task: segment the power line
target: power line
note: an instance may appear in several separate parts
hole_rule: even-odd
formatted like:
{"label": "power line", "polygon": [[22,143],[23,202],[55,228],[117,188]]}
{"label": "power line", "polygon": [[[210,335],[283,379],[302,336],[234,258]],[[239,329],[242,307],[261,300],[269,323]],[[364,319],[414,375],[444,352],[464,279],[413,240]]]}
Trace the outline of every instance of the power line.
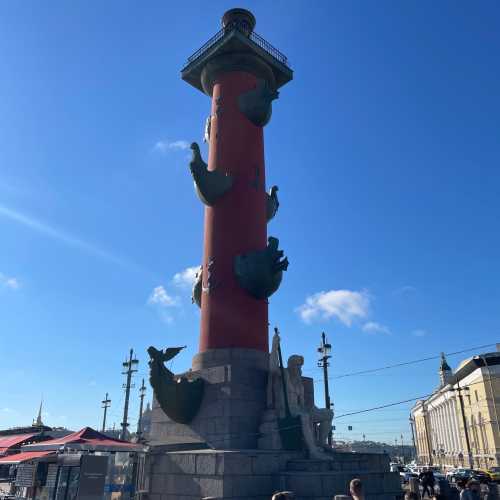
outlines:
{"label": "power line", "polygon": [[[432,356],[415,360],[394,364],[372,369],[365,370],[343,374],[332,377],[330,378],[334,379],[338,379],[353,376],[365,374],[373,373],[393,368],[404,366],[436,359],[440,359],[441,355],[435,355],[437,356]],[[444,354],[446,356],[451,356],[460,354],[471,351],[493,346],[497,344],[494,343],[478,346],[473,347],[459,351]]]}
{"label": "power line", "polygon": [[426,399],[426,398],[431,396],[433,394],[432,393],[427,395],[416,397],[409,399],[401,401],[375,407],[357,411],[343,414],[338,416],[334,417],[334,419],[338,419],[347,416],[360,414],[385,408],[414,401],[421,399]]}
{"label": "power line", "polygon": [[[382,409],[406,403],[428,398],[436,393],[436,391],[433,393],[421,396],[415,397],[405,400],[378,406],[370,408],[352,412],[342,414],[338,416],[334,417],[334,419],[338,419],[343,417],[365,413]],[[461,391],[477,384],[484,384],[485,380],[478,380],[480,381],[470,383],[461,387]],[[500,378],[500,375],[496,376],[494,375],[489,378]]]}

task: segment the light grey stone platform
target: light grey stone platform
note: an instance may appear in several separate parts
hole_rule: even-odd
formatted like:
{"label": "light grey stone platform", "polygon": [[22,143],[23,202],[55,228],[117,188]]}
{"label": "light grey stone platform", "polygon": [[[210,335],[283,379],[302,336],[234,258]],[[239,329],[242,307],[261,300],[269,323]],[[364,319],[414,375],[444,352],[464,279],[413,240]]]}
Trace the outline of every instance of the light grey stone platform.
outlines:
{"label": "light grey stone platform", "polygon": [[[269,500],[275,491],[290,490],[295,492],[298,500],[330,500],[336,495],[347,493],[349,481],[357,476],[363,481],[367,500],[395,500],[401,493],[399,473],[389,473],[389,460],[387,455],[374,454],[336,453],[331,461],[306,459],[302,452],[280,451],[281,446],[276,421],[266,411],[268,368],[268,354],[248,349],[218,349],[197,354],[193,360],[192,375],[202,377],[206,382],[202,404],[196,417],[187,425],[176,423],[168,418],[154,400],[153,405],[151,431],[149,437],[150,451],[147,456],[148,492],[140,497],[145,500],[199,500],[204,497],[240,500]],[[314,406],[313,380],[304,376],[306,407]]]}
{"label": "light grey stone platform", "polygon": [[150,480],[149,491],[149,500],[199,500],[206,496],[222,499],[255,500],[269,500],[274,492],[281,490],[293,490],[299,500],[330,500],[336,495],[348,492],[349,481],[356,477],[362,479],[367,500],[393,500],[402,494],[399,474],[388,472],[389,466],[387,455],[366,454],[336,453],[333,461],[325,461],[304,459],[301,453],[254,450],[206,450],[166,452],[153,449],[149,455]]}

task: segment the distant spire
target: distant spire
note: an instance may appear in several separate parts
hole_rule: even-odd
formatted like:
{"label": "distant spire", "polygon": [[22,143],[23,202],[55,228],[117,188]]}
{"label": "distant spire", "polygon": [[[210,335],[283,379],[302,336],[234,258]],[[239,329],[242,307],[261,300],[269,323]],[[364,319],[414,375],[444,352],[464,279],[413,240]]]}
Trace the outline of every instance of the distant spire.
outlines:
{"label": "distant spire", "polygon": [[33,426],[38,427],[43,427],[42,416],[43,398],[42,396],[40,403],[38,414],[36,420],[33,421]]}
{"label": "distant spire", "polygon": [[440,371],[451,371],[451,369],[446,360],[444,352],[441,353],[441,358]]}
{"label": "distant spire", "polygon": [[452,376],[452,371],[446,360],[445,355],[442,351],[441,356],[441,358],[439,372],[440,382],[442,387],[445,386],[451,382]]}

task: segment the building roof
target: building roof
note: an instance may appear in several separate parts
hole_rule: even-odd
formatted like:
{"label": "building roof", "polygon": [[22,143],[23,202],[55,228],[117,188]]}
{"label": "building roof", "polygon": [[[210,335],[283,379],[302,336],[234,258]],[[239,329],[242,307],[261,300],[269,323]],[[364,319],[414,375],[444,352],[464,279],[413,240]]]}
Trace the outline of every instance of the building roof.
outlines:
{"label": "building roof", "polygon": [[67,448],[85,450],[114,451],[140,451],[144,450],[144,446],[135,444],[127,441],[111,438],[89,427],[85,427],[79,431],[59,438],[53,439],[39,443],[23,446],[23,451],[40,450],[59,450],[62,448]]}
{"label": "building roof", "polygon": [[54,451],[31,451],[27,452],[23,452],[10,455],[6,456],[0,458],[0,464],[16,464],[24,462],[54,454]]}
{"label": "building roof", "polygon": [[461,362],[455,371],[455,376],[457,381],[463,379],[474,371],[478,368],[494,366],[500,364],[500,352],[497,351],[473,356]]}
{"label": "building roof", "polygon": [[432,402],[436,398],[443,394],[448,393],[450,386],[454,386],[462,381],[466,377],[478,369],[492,367],[500,365],[500,350],[492,352],[476,355],[463,360],[452,374],[447,385],[439,387],[431,395],[424,399],[416,401],[411,411],[412,413],[419,409],[424,409],[425,405]]}
{"label": "building roof", "polygon": [[0,436],[0,455],[3,455],[9,452],[10,449],[20,445],[24,442],[29,440],[40,433],[36,432],[34,433],[30,433],[16,434],[4,436]]}

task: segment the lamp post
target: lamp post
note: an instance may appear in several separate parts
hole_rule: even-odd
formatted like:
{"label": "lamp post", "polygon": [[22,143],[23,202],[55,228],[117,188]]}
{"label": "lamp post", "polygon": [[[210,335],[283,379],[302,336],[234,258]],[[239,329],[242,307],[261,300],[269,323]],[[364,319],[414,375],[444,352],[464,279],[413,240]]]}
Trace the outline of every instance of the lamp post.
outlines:
{"label": "lamp post", "polygon": [[[328,377],[328,371],[329,363],[328,361],[331,357],[331,344],[327,343],[326,336],[324,332],[322,332],[322,338],[321,343],[317,350],[320,356],[318,363],[318,367],[323,368],[324,383],[325,401],[325,408],[330,409],[331,405],[329,390]],[[330,430],[327,440],[328,440],[328,444],[331,448],[332,442],[332,431]]]}
{"label": "lamp post", "polygon": [[129,425],[128,420],[129,401],[130,395],[130,390],[132,386],[132,379],[133,373],[137,372],[137,366],[139,362],[134,356],[133,349],[130,348],[129,359],[122,363],[123,369],[125,370],[121,373],[127,376],[126,382],[123,386],[125,389],[125,398],[123,420],[121,424],[122,430],[121,429],[120,439],[125,440],[127,439],[127,429]]}
{"label": "lamp post", "polygon": [[409,420],[412,436],[413,452],[416,460],[418,457],[418,453],[415,438],[415,431],[414,429],[415,421],[412,416],[411,413],[409,419]]}
{"label": "lamp post", "polygon": [[466,449],[468,458],[469,468],[473,469],[473,460],[470,441],[465,413],[463,400],[462,391],[467,391],[470,389],[467,387],[460,387],[458,382],[458,387],[449,389],[452,391],[457,392],[459,401],[463,425],[464,429],[464,433],[466,444]]}

